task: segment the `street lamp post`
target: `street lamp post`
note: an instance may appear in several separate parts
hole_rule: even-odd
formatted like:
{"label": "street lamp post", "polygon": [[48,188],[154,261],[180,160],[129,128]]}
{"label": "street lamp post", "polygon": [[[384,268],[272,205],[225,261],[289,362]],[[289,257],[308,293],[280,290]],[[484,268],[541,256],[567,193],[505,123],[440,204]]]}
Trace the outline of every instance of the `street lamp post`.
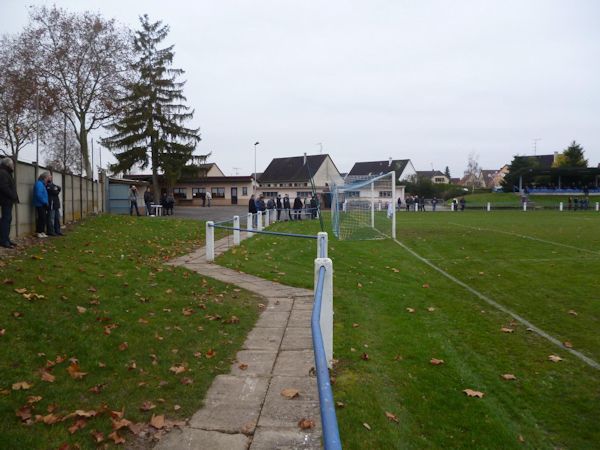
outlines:
{"label": "street lamp post", "polygon": [[256,158],[257,152],[256,154],[257,146],[259,143],[258,141],[254,143],[254,176],[253,191],[256,192],[257,176],[257,171]]}

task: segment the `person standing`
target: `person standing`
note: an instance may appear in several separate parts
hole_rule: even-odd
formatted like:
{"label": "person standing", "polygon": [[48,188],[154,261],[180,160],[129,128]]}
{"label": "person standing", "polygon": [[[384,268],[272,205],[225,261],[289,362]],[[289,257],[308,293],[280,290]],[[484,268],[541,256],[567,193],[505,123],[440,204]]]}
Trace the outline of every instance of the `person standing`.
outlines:
{"label": "person standing", "polygon": [[13,174],[14,170],[14,164],[11,158],[6,157],[0,160],[0,209],[1,213],[0,224],[0,246],[6,248],[13,248],[17,245],[10,240],[10,231],[12,219],[12,213],[13,205],[19,202]]}
{"label": "person standing", "polygon": [[432,207],[432,211],[435,212],[438,201],[436,196],[434,196],[431,201]]}
{"label": "person standing", "polygon": [[278,195],[276,201],[277,217],[277,221],[279,221],[281,216],[282,204],[282,202],[281,195]]}
{"label": "person standing", "polygon": [[299,195],[298,194],[294,201],[294,211],[295,219],[297,220],[301,220],[303,206],[302,201]]}
{"label": "person standing", "polygon": [[53,183],[53,175],[51,174],[48,180],[47,188],[49,202],[48,207],[47,224],[47,234],[50,236],[62,236],[63,234],[60,229],[60,197],[61,187]]}
{"label": "person standing", "polygon": [[167,194],[166,199],[166,214],[169,215],[173,215],[173,213],[175,201],[172,191]]}
{"label": "person standing", "polygon": [[318,203],[316,197],[313,195],[311,198],[310,203],[311,219],[316,219],[317,215]]}
{"label": "person standing", "polygon": [[46,220],[48,205],[48,195],[46,187],[48,182],[49,174],[48,172],[44,172],[39,175],[38,179],[34,185],[33,200],[36,211],[36,234],[38,238],[45,238],[49,236],[45,233],[46,225]]}
{"label": "person standing", "polygon": [[134,214],[133,213],[133,212],[134,207],[137,215],[137,216],[141,216],[140,215],[137,202],[137,189],[135,185],[131,185],[129,191],[130,211],[130,215]]}
{"label": "person standing", "polygon": [[208,207],[211,207],[211,203],[212,197],[211,193],[208,190],[206,193],[206,202]]}
{"label": "person standing", "polygon": [[292,220],[291,211],[290,212],[291,208],[290,200],[288,194],[285,194],[283,201],[284,217],[286,212],[288,216],[288,219],[286,219],[286,222],[289,218],[290,222]]}
{"label": "person standing", "polygon": [[146,209],[146,215],[152,215],[152,206],[151,206],[154,200],[153,194],[149,186],[144,193],[144,201]]}

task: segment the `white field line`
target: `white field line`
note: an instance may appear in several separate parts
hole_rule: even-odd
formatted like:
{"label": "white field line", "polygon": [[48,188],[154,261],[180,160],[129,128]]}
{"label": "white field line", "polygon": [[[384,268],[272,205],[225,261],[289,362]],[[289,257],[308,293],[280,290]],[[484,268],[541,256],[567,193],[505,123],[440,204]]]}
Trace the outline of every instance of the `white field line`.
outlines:
{"label": "white field line", "polygon": [[446,222],[456,226],[479,231],[486,231],[509,235],[543,243],[549,244],[562,247],[576,250],[589,253],[596,255],[600,255],[600,252],[570,245],[543,239],[517,233],[510,232],[501,230],[478,227],[470,226],[457,223],[453,222]]}
{"label": "white field line", "polygon": [[591,367],[600,370],[600,364],[594,360],[586,356],[580,352],[571,348],[565,347],[560,341],[534,325],[524,318],[500,304],[474,289],[465,283],[435,265],[427,259],[421,256],[404,244],[396,239],[393,239],[396,243],[412,255],[433,269],[452,281],[465,289],[493,307],[510,316],[514,319],[527,327],[532,331],[544,338],[558,347],[562,350],[569,352],[576,357]]}

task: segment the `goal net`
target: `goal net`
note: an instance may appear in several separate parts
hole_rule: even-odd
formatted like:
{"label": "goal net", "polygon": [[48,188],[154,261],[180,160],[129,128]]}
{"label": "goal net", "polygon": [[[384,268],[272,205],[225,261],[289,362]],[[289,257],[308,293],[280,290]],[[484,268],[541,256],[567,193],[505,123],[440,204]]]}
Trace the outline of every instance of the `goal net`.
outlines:
{"label": "goal net", "polygon": [[383,175],[360,179],[355,178],[343,185],[334,185],[332,191],[332,225],[334,235],[341,240],[366,240],[392,238],[396,238],[396,206],[397,198],[396,194],[395,171]]}

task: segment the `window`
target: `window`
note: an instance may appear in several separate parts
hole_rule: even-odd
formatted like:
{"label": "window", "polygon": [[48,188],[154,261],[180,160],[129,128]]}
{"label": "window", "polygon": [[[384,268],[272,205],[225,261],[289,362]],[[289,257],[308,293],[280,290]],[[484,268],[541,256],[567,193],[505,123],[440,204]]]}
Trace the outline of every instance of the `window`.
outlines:
{"label": "window", "polygon": [[242,187],[242,196],[247,196],[248,194],[248,188],[246,187]]}
{"label": "window", "polygon": [[437,184],[445,183],[445,179],[442,177],[435,177],[434,179],[434,183],[439,183]]}
{"label": "window", "polygon": [[205,194],[206,190],[203,186],[202,188],[192,188],[192,197],[195,198],[201,198],[203,195],[200,194]]}
{"label": "window", "polygon": [[391,198],[392,196],[392,191],[380,191],[379,193],[379,197]]}
{"label": "window", "polygon": [[225,188],[223,187],[213,187],[212,186],[211,191],[212,198],[225,198]]}
{"label": "window", "polygon": [[312,192],[308,191],[299,191],[298,193],[297,191],[297,196],[301,197],[302,198],[309,198],[307,197],[311,196]]}
{"label": "window", "polygon": [[308,185],[308,183],[304,183],[304,187],[307,187]]}
{"label": "window", "polygon": [[266,197],[274,198],[277,197],[278,193],[276,192],[263,192],[263,195]]}
{"label": "window", "polygon": [[174,188],[173,190],[173,194],[174,198],[183,198],[183,199],[187,198],[187,188]]}
{"label": "window", "polygon": [[279,183],[279,187],[283,187],[285,185],[283,183]]}
{"label": "window", "polygon": [[360,192],[358,191],[347,191],[346,193],[345,191],[345,196],[351,198],[356,198],[360,197]]}

